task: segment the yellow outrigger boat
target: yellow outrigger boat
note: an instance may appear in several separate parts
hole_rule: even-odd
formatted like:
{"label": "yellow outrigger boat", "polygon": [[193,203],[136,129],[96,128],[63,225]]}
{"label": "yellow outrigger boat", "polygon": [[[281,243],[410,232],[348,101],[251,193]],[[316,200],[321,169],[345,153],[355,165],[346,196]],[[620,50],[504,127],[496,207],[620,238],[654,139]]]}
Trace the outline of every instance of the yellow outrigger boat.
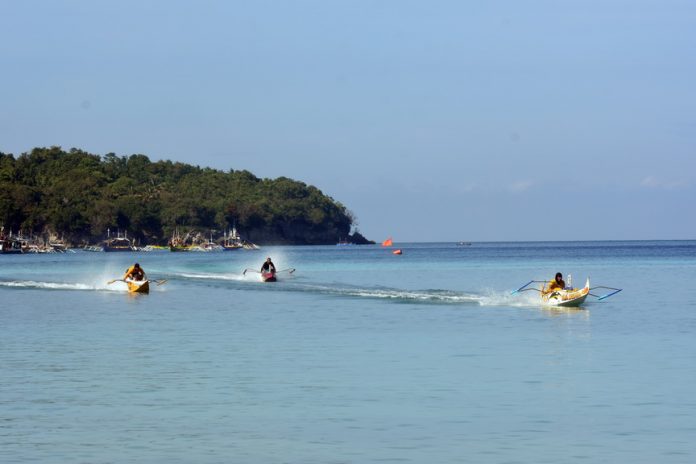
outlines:
{"label": "yellow outrigger boat", "polygon": [[116,282],[125,282],[127,285],[128,293],[139,293],[148,294],[150,289],[150,283],[153,282],[158,286],[165,284],[168,280],[154,280],[152,281],[148,279],[141,280],[125,279],[114,279],[107,282],[107,285],[110,285]]}
{"label": "yellow outrigger boat", "polygon": [[[550,291],[546,287],[548,281],[533,280],[511,293],[514,294],[529,291],[536,291],[540,293],[542,304],[547,306],[562,307],[579,307],[584,303],[588,296],[596,297],[599,301],[605,299],[623,290],[621,289],[603,286],[591,288],[589,278],[587,278],[584,288],[574,288],[570,285],[564,289],[558,289]],[[612,290],[613,291],[605,295],[599,296],[591,293],[591,290],[600,288]],[[536,288],[528,287],[534,283],[542,283],[541,288]]]}

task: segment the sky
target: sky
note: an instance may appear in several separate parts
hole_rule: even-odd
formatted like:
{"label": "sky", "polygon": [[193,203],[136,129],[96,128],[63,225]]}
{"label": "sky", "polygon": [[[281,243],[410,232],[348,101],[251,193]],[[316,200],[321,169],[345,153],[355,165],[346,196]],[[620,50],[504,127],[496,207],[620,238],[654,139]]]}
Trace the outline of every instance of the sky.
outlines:
{"label": "sky", "polygon": [[361,233],[375,240],[420,241],[696,239],[696,2],[689,0],[537,0],[446,1],[373,0],[199,1],[0,1],[0,151],[17,155],[39,146],[76,147],[97,154],[145,154],[154,160],[168,159],[227,170],[247,169],[260,177],[290,177],[316,186],[355,213]]}

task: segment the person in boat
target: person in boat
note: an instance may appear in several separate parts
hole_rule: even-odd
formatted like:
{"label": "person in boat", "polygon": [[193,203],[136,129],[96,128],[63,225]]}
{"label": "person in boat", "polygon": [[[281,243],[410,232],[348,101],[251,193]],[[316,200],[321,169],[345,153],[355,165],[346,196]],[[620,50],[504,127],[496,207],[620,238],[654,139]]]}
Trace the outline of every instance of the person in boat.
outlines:
{"label": "person in boat", "polygon": [[270,257],[267,257],[266,261],[263,264],[261,268],[261,273],[270,273],[275,274],[276,272],[276,268]]}
{"label": "person in boat", "polygon": [[562,273],[557,272],[555,276],[554,280],[550,281],[544,293],[550,293],[556,291],[565,289],[565,283],[563,279]]}
{"label": "person in boat", "polygon": [[145,275],[144,270],[140,267],[139,263],[135,263],[134,265],[128,268],[122,280],[128,280],[128,279],[132,280],[139,281],[145,280]]}

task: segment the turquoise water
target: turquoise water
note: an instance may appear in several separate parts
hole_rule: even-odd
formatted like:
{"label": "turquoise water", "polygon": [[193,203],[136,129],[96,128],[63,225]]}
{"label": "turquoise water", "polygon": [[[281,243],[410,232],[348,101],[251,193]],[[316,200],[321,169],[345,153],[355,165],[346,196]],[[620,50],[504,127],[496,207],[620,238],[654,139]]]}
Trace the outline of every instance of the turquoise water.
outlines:
{"label": "turquoise water", "polygon": [[[696,241],[665,242],[476,243],[462,247],[451,244],[404,244],[402,257],[377,247],[270,247],[251,252],[184,254],[157,252],[134,254],[75,253],[62,255],[0,256],[0,462],[81,463],[362,463],[385,462],[440,463],[465,462],[490,463],[594,462],[685,463],[696,459],[696,295]],[[580,311],[542,308],[533,294],[510,296],[510,291],[535,278],[549,278],[557,271],[571,273],[577,286],[589,276],[593,285],[621,287],[624,291],[604,301],[591,301]],[[169,280],[146,295],[129,296],[121,284],[105,285],[137,259],[152,278]],[[282,268],[297,268],[273,284],[262,284],[254,274],[240,275],[246,267],[257,269],[267,254]]]}

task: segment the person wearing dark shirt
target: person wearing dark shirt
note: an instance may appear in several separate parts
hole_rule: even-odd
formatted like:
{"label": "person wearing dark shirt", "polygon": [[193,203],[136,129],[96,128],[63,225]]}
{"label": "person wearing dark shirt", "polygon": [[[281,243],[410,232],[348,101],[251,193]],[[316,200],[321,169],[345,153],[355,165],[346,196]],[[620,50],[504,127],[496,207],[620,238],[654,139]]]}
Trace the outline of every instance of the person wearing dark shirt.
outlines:
{"label": "person wearing dark shirt", "polygon": [[266,261],[263,264],[261,268],[261,272],[264,273],[271,273],[275,274],[276,270],[275,266],[272,261],[270,257],[267,257]]}

